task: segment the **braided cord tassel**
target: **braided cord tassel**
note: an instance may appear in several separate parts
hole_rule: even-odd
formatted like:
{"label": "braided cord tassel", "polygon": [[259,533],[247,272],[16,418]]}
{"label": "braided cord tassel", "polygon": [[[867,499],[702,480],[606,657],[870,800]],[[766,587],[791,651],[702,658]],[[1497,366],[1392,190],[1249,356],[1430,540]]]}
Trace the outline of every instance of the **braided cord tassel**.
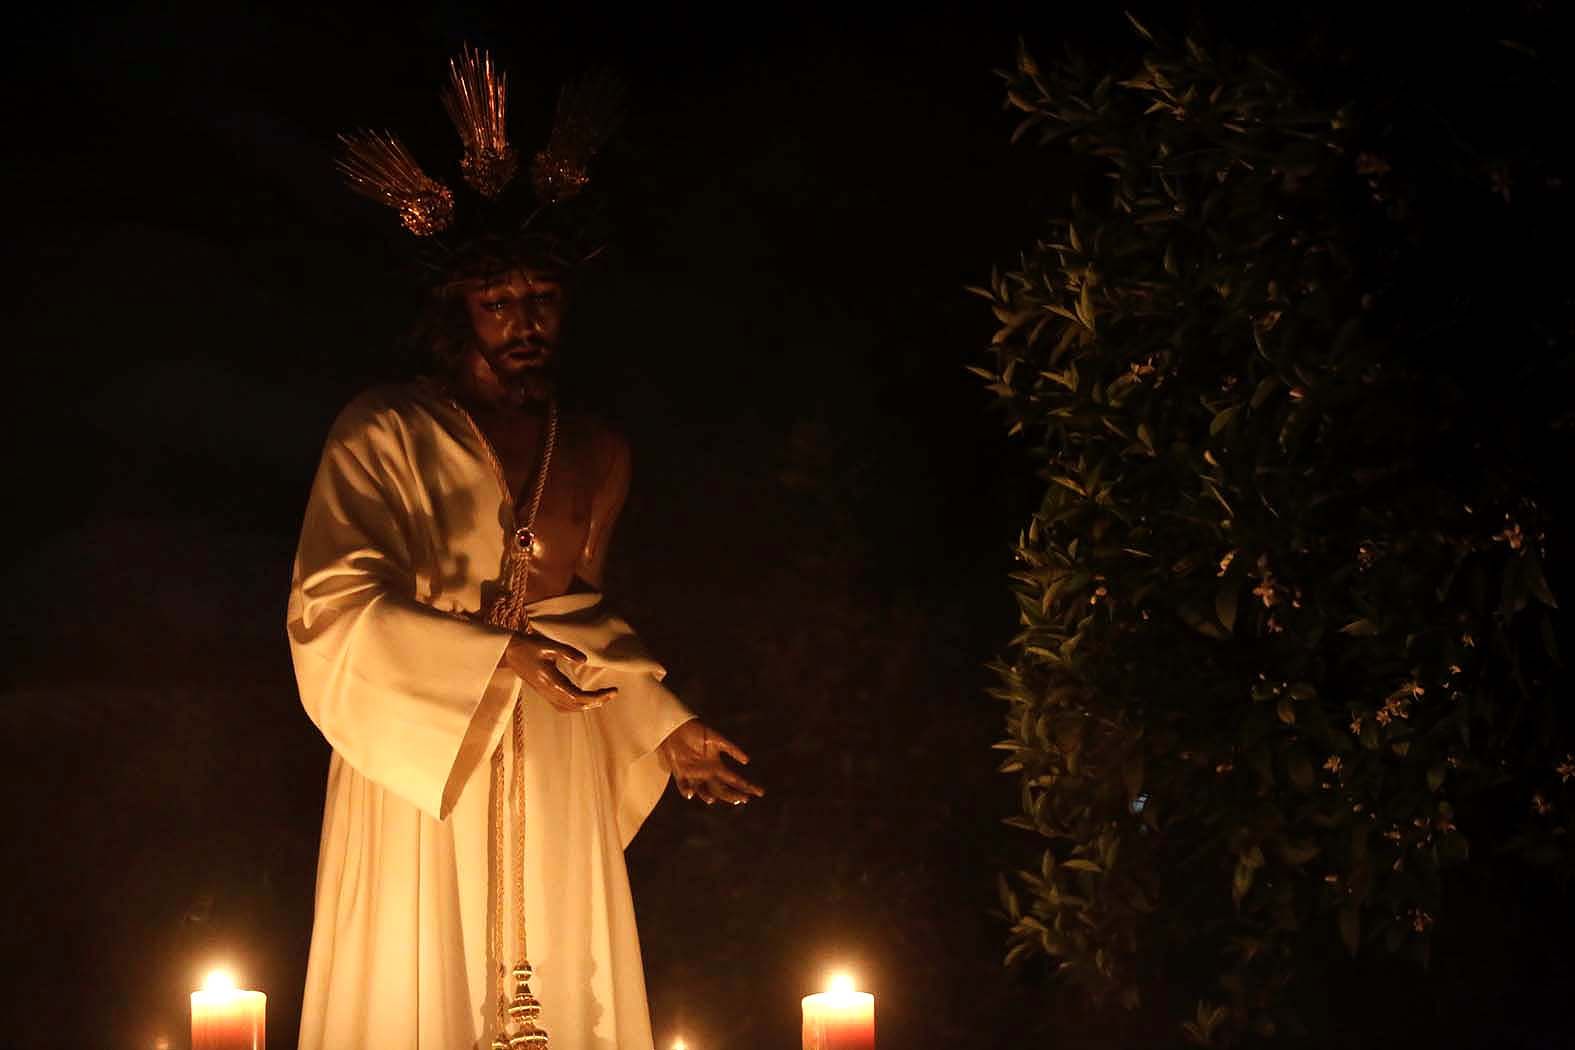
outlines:
{"label": "braided cord tassel", "polygon": [[[542,1006],[528,985],[534,972],[527,955],[524,884],[525,824],[525,753],[524,708],[523,697],[514,705],[509,743],[500,742],[492,758],[489,806],[494,858],[490,957],[495,961],[498,1028],[490,1050],[548,1050],[548,1034],[538,1026]],[[534,527],[541,505],[558,434],[558,410],[555,402],[549,405],[548,429],[525,524],[514,531],[515,546],[507,553],[507,586],[487,610],[487,623],[522,633],[528,625],[525,599],[534,547]],[[511,885],[515,918],[516,963],[505,968],[506,947],[504,931],[505,881]],[[466,417],[481,444],[505,494],[510,491],[500,459],[472,417],[455,401],[454,406]],[[504,797],[507,790],[504,747],[511,749],[514,772],[510,802],[514,811],[513,836],[507,836]],[[505,875],[505,851],[513,862]],[[512,837],[512,850],[506,839]]]}
{"label": "braided cord tassel", "polygon": [[514,765],[513,800],[515,812],[512,890],[514,894],[515,928],[517,959],[512,971],[514,994],[508,1008],[510,1028],[509,1047],[513,1050],[548,1050],[548,1035],[537,1024],[541,1011],[541,1004],[528,986],[534,970],[528,960],[525,917],[524,866],[525,822],[524,751],[525,738],[523,704],[516,704],[513,717],[512,738]]}

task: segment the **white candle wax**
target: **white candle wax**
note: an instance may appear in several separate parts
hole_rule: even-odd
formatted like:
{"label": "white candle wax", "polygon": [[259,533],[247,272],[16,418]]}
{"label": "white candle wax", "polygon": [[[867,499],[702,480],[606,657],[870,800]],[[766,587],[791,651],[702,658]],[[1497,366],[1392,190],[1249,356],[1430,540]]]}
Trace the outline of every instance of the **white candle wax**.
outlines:
{"label": "white candle wax", "polygon": [[192,1050],[265,1050],[266,997],[263,992],[236,989],[232,981],[222,975],[212,975],[207,981],[204,989],[191,994],[192,1028]]}
{"label": "white candle wax", "polygon": [[833,982],[832,991],[805,996],[802,1001],[803,1021],[803,1050],[875,1050],[873,994],[854,991],[851,979],[844,978]]}

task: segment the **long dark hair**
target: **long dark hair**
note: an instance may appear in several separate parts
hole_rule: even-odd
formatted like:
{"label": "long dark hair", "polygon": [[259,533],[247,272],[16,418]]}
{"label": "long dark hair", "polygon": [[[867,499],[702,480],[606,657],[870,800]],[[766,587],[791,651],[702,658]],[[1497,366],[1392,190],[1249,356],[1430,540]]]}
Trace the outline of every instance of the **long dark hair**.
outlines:
{"label": "long dark hair", "polygon": [[416,371],[443,378],[452,377],[476,342],[464,292],[465,279],[455,279],[433,284],[425,293],[423,301],[405,340],[405,356]]}

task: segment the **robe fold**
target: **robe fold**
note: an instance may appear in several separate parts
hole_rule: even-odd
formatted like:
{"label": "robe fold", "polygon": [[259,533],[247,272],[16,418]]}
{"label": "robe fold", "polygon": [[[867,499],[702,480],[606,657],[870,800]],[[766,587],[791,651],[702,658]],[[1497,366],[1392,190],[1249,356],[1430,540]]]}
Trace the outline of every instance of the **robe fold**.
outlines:
{"label": "robe fold", "polygon": [[[529,610],[536,631],[587,654],[585,668],[562,667],[582,688],[618,687],[617,698],[593,712],[559,713],[499,663],[511,634],[486,624],[482,616],[503,578],[505,539],[514,529],[513,508],[466,418],[431,386],[418,383],[370,390],[345,408],[330,432],[308,501],[288,603],[287,629],[303,707],[332,747],[299,1050],[484,1050],[496,1032],[495,961],[488,953],[495,861],[489,815],[490,760],[520,703],[525,716],[525,907],[534,989],[554,1050],[650,1050],[652,1041],[639,946],[623,851],[666,787],[668,773],[655,748],[691,714],[661,682],[664,670],[594,593],[566,595],[537,602]],[[513,938],[512,893],[505,890],[504,930]],[[512,850],[512,801],[505,845]]]}

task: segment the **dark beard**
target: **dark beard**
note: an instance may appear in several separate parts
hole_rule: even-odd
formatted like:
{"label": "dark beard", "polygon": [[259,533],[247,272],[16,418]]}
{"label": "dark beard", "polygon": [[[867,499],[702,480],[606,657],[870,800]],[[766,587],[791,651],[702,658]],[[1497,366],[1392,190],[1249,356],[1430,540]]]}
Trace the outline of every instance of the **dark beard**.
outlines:
{"label": "dark beard", "polygon": [[518,398],[521,403],[538,402],[546,403],[556,398],[557,380],[554,369],[548,366],[530,371],[508,379],[506,383],[511,395]]}
{"label": "dark beard", "polygon": [[[511,351],[530,346],[522,342],[511,343],[492,351],[471,340],[468,351],[456,364],[448,379],[457,396],[473,410],[485,413],[501,410],[538,410],[557,398],[558,382],[557,353],[552,351],[538,366],[510,369],[503,360]],[[478,363],[484,368],[485,376],[472,371]]]}
{"label": "dark beard", "polygon": [[[494,371],[508,392],[511,400],[517,403],[546,402],[554,398],[557,387],[556,355],[552,355],[540,366],[522,369],[517,372],[505,373],[495,367]],[[502,352],[507,353],[518,347],[511,345]]]}
{"label": "dark beard", "polygon": [[[555,348],[526,341],[514,341],[491,352],[477,348],[499,382],[511,396],[511,400],[543,401],[550,398],[557,385],[557,358]],[[503,364],[508,354],[521,350],[541,350],[547,353],[547,359],[539,365],[513,370]]]}

